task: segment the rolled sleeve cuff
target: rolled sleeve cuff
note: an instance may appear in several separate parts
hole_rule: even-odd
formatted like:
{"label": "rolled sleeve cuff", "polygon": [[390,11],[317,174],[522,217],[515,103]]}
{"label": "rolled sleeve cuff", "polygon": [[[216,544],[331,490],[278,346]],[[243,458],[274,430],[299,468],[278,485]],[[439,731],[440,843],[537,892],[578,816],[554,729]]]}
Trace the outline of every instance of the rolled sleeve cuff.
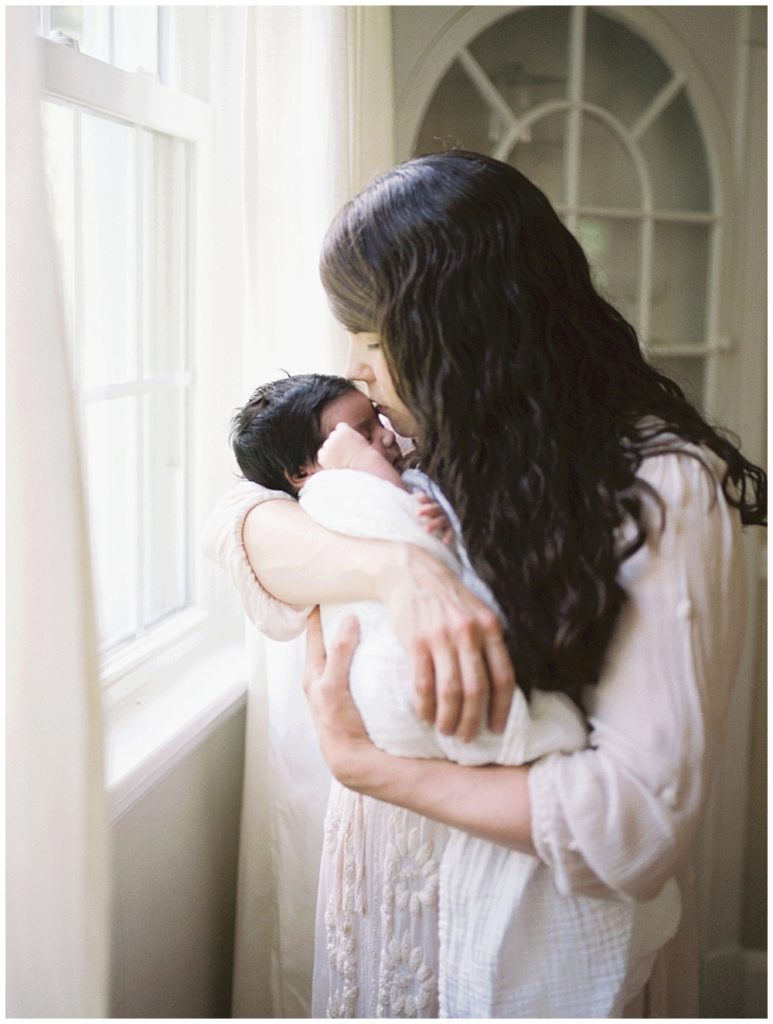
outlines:
{"label": "rolled sleeve cuff", "polygon": [[244,480],[218,501],[204,526],[202,547],[204,554],[224,570],[235,587],[247,616],[262,633],[275,640],[289,640],[301,634],[305,628],[311,608],[287,604],[275,598],[262,586],[252,570],[243,542],[244,521],[252,509],[269,500],[295,500],[284,492],[271,490]]}
{"label": "rolled sleeve cuff", "polygon": [[558,753],[545,756],[531,764],[528,774],[528,781],[531,809],[532,840],[538,857],[550,870],[558,892],[563,896],[580,895],[607,898],[619,898],[619,894],[610,889],[591,869],[582,855],[576,842],[567,829],[558,794],[556,774],[565,755]]}

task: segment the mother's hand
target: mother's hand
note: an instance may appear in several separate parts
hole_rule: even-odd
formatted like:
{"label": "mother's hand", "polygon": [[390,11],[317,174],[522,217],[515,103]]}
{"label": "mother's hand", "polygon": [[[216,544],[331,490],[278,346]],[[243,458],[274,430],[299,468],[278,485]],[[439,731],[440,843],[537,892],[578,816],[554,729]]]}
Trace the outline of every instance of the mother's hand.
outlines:
{"label": "mother's hand", "polygon": [[396,556],[382,580],[380,598],[386,606],[393,629],[411,655],[417,715],[429,724],[436,724],[440,731],[467,741],[474,739],[488,716],[488,725],[495,732],[504,732],[515,686],[515,676],[498,617],[488,606],[469,591],[453,573],[434,557],[416,545],[394,545]]}
{"label": "mother's hand", "polygon": [[362,762],[377,751],[366,731],[349,689],[349,674],[353,655],[359,640],[359,621],[353,616],[346,619],[333,640],[329,652],[325,649],[318,606],[309,617],[307,631],[306,656],[303,677],[303,685],[318,735],[322,753],[333,775],[344,784],[354,788],[361,775]]}
{"label": "mother's hand", "polygon": [[349,674],[353,654],[359,639],[359,624],[354,617],[345,620],[326,654],[322,635],[319,612],[317,607],[309,618],[306,659],[303,683],[319,737],[322,753],[334,776],[346,787],[382,801],[388,802],[483,838],[536,856],[532,840],[527,766],[506,767],[495,765],[468,767],[444,760],[397,757],[377,748],[369,738],[349,691]]}

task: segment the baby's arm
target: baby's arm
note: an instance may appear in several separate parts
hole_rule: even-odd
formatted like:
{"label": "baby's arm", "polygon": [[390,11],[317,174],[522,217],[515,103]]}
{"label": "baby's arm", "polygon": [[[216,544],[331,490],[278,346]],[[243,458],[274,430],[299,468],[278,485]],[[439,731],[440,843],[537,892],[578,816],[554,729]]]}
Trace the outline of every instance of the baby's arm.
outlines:
{"label": "baby's arm", "polygon": [[322,469],[352,469],[362,471],[381,478],[403,490],[407,490],[398,471],[359,433],[347,424],[342,422],[336,425],[320,449],[317,458]]}

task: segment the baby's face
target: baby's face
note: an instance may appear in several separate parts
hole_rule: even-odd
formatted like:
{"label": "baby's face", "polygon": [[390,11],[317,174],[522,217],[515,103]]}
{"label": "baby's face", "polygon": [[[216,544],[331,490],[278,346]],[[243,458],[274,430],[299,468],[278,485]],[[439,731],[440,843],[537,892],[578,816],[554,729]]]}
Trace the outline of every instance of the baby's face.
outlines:
{"label": "baby's face", "polygon": [[332,401],[321,413],[320,424],[323,436],[327,438],[337,424],[343,422],[353,428],[393,466],[399,469],[402,460],[400,450],[393,432],[382,425],[371,401],[360,391],[352,389]]}

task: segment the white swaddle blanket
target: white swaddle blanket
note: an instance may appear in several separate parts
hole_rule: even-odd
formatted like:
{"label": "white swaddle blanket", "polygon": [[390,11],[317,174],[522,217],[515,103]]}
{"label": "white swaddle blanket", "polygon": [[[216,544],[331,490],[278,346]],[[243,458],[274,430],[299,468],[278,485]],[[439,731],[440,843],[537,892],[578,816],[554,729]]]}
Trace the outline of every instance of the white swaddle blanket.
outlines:
{"label": "white swaddle blanket", "polygon": [[[439,1001],[441,1017],[615,1017],[645,982],[657,952],[675,932],[680,912],[678,888],[670,882],[656,899],[644,904],[620,899],[561,896],[545,866],[536,858],[451,829],[439,870]],[[380,748],[397,756],[446,759],[467,765],[527,763],[550,753],[579,751],[587,746],[587,727],[576,705],[564,694],[533,690],[529,701],[516,689],[504,735],[497,735],[485,728],[474,742],[466,744],[420,721],[413,711],[409,658],[392,631],[383,605],[372,601],[322,606],[321,613],[324,636],[328,643],[346,616],[356,614],[362,633],[351,667],[351,691],[372,741]],[[323,527],[351,536],[411,542],[431,552],[456,573],[470,589],[498,611],[493,595],[472,570],[459,536],[458,521],[444,496],[423,474],[412,470],[403,475],[409,486],[426,492],[441,505],[456,533],[453,549],[426,533],[418,517],[415,497],[378,477],[351,470],[328,470],[312,475],[299,497],[304,510]]]}

